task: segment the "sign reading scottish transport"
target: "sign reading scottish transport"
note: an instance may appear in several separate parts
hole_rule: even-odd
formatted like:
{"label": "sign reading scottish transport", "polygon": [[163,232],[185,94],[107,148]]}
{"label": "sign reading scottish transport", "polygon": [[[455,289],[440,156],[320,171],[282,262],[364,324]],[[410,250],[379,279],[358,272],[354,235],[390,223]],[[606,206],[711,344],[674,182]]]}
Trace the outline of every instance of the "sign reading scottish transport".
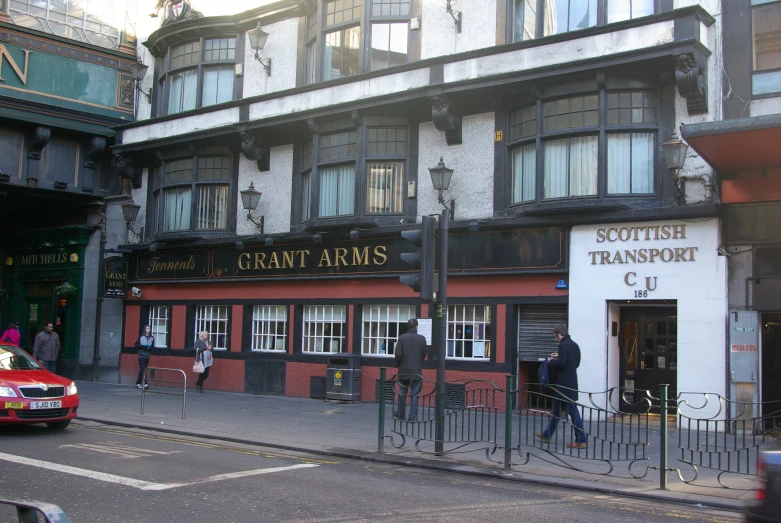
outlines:
{"label": "sign reading scottish transport", "polygon": [[[247,247],[243,249],[225,248],[151,252],[137,254],[130,281],[199,279],[203,278],[222,279],[264,279],[286,277],[332,277],[375,274],[394,274],[409,272],[409,266],[401,261],[400,254],[410,250],[409,243],[400,237],[366,240],[348,240],[316,243],[306,242],[267,246]],[[449,270],[452,275],[502,271],[507,273],[530,272],[553,272],[566,270],[565,248],[566,232],[557,228],[545,228],[471,233],[451,233],[449,240]]]}

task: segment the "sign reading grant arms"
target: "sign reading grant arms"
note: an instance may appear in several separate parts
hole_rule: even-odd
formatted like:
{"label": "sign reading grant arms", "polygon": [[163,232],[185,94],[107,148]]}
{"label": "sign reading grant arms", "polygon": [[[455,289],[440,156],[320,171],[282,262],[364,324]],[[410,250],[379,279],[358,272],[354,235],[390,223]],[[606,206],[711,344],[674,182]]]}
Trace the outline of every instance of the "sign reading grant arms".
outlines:
{"label": "sign reading grant arms", "polygon": [[[409,265],[401,261],[400,254],[411,250],[409,242],[398,236],[364,240],[346,240],[317,243],[306,242],[267,246],[257,246],[241,249],[218,247],[211,250],[163,251],[140,253],[137,257],[132,281],[202,279],[257,279],[339,277],[371,275],[393,275],[410,271]],[[565,257],[566,233],[557,228],[539,228],[471,233],[461,232],[450,235],[448,264],[451,275],[466,274],[495,273],[564,272],[567,266]]]}

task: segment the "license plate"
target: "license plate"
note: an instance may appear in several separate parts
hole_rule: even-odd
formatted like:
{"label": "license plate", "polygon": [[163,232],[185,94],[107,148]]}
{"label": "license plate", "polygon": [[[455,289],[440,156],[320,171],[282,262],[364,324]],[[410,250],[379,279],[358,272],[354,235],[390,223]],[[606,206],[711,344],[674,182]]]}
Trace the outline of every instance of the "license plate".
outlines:
{"label": "license plate", "polygon": [[29,409],[46,409],[61,408],[61,401],[31,401],[29,405]]}
{"label": "license plate", "polygon": [[22,409],[24,404],[22,403],[24,402],[5,402],[5,409]]}

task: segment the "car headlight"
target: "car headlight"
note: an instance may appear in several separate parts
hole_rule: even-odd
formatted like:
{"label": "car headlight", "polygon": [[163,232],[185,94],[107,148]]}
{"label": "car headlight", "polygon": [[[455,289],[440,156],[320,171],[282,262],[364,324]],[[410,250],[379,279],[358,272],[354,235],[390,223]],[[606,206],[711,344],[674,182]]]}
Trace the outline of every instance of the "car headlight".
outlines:
{"label": "car headlight", "polygon": [[5,397],[18,397],[18,396],[12,387],[2,386],[0,386],[0,396]]}
{"label": "car headlight", "polygon": [[78,392],[76,384],[73,381],[67,388],[67,395],[74,395]]}

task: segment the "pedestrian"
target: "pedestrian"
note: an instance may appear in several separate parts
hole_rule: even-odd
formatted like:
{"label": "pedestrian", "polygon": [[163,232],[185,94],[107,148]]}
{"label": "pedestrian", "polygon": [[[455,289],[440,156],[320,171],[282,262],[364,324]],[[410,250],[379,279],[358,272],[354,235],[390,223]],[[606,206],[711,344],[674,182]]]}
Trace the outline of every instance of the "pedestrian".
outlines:
{"label": "pedestrian", "polygon": [[18,330],[15,322],[10,322],[6,330],[0,336],[0,340],[20,347],[21,336]]}
{"label": "pedestrian", "polygon": [[16,330],[19,332],[20,338],[20,347],[23,347],[24,341],[24,337],[23,332],[20,326],[20,322],[19,321],[15,321]]}
{"label": "pedestrian", "polygon": [[196,390],[202,393],[204,392],[203,385],[204,382],[208,377],[210,369],[213,363],[212,346],[209,340],[209,332],[205,330],[200,332],[199,339],[195,342],[196,356],[196,361],[201,361],[204,366],[204,372],[200,374],[196,384]]}
{"label": "pedestrian", "polygon": [[135,385],[141,390],[143,384],[144,390],[150,386],[144,381],[144,374],[149,362],[151,354],[151,350],[154,346],[154,336],[151,335],[151,327],[147,325],[143,328],[143,332],[136,341],[135,346],[137,350],[139,366],[139,374]]}
{"label": "pedestrian", "polygon": [[572,340],[564,324],[556,324],[553,330],[555,339],[559,342],[558,351],[550,355],[549,367],[555,369],[553,391],[554,399],[552,412],[548,429],[534,434],[546,444],[556,430],[562,411],[565,407],[572,423],[575,436],[575,440],[565,446],[569,448],[585,449],[587,445],[587,437],[583,429],[583,423],[577,407],[578,391],[577,369],[581,360],[581,354],[578,344]]}
{"label": "pedestrian", "polygon": [[410,395],[410,411],[408,421],[416,421],[418,409],[418,396],[422,388],[422,369],[423,361],[427,355],[427,345],[425,337],[417,333],[418,321],[413,317],[407,321],[408,330],[398,338],[395,349],[395,359],[398,370],[397,378],[399,385],[398,405],[393,416],[400,419],[405,419],[406,403],[406,398],[408,391]]}
{"label": "pedestrian", "polygon": [[33,357],[43,364],[46,369],[52,372],[56,372],[56,362],[60,347],[60,342],[58,334],[53,331],[53,323],[47,320],[44,324],[44,330],[38,333],[35,337],[33,347]]}

